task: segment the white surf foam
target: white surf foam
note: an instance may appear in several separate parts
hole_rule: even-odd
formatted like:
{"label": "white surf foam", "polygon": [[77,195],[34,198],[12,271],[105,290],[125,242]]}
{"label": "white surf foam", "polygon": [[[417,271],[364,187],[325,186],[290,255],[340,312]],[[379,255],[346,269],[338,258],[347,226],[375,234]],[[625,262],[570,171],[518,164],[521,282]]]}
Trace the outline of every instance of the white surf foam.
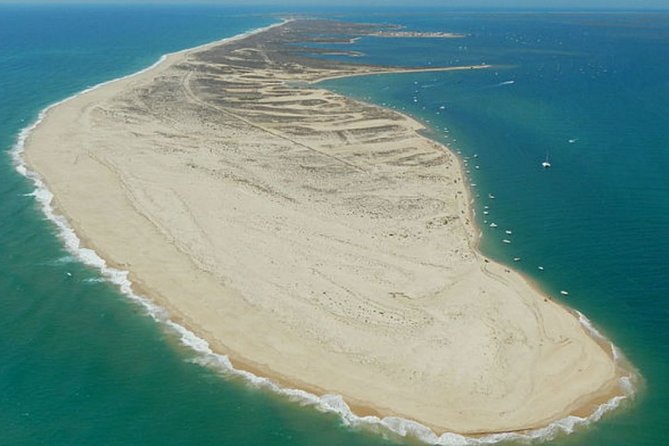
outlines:
{"label": "white surf foam", "polygon": [[78,258],[76,256],[70,255],[66,255],[59,258],[49,261],[45,262],[46,265],[59,266],[60,266],[72,263],[79,262]]}
{"label": "white surf foam", "polygon": [[[142,306],[153,319],[179,334],[182,343],[197,353],[197,362],[227,374],[240,377],[253,386],[274,392],[300,404],[312,406],[321,411],[338,414],[345,425],[363,428],[383,433],[416,438],[428,444],[447,446],[482,445],[508,441],[528,442],[533,441],[547,441],[563,434],[567,434],[598,420],[634,394],[633,377],[622,377],[620,384],[623,394],[615,397],[600,406],[588,417],[570,416],[554,422],[547,426],[525,432],[499,433],[476,437],[469,437],[454,433],[437,434],[428,427],[414,421],[398,417],[357,416],[340,395],[316,395],[302,390],[281,387],[269,379],[235,368],[227,356],[213,352],[208,342],[185,327],[171,320],[167,311],[150,300],[134,292],[127,272],[110,267],[95,251],[81,246],[81,242],[64,216],[57,214],[52,205],[53,195],[37,173],[28,169],[23,158],[25,141],[33,130],[41,123],[51,108],[115,81],[136,76],[156,67],[171,55],[206,47],[211,43],[174,53],[164,55],[154,64],[138,72],[96,85],[65,99],[52,104],[41,111],[35,121],[21,131],[11,152],[17,172],[34,183],[35,189],[30,195],[34,196],[46,217],[54,223],[67,250],[85,264],[97,268],[105,279],[119,287],[120,291],[130,299]],[[284,21],[212,43],[214,44],[235,40],[278,26],[291,20]],[[604,339],[584,315],[578,312],[581,323],[593,334]],[[615,358],[620,358],[619,350],[611,343]]]}
{"label": "white surf foam", "polygon": [[107,282],[107,281],[108,280],[103,277],[93,277],[89,278],[86,278],[82,280],[82,282],[90,284],[102,283]]}

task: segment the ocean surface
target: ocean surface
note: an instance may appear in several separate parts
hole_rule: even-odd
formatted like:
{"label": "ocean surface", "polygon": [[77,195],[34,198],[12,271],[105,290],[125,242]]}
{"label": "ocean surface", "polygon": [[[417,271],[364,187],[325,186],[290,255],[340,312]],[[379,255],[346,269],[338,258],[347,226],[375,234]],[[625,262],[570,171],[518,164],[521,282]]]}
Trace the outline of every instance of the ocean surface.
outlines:
{"label": "ocean surface", "polygon": [[[556,445],[667,445],[669,401],[669,58],[669,13],[513,13],[414,11],[337,11],[337,17],[350,20],[400,23],[412,30],[462,32],[464,39],[387,39],[368,37],[344,48],[363,52],[355,61],[414,66],[494,63],[494,69],[461,72],[389,75],[328,81],[325,85],[344,94],[403,110],[426,124],[426,134],[450,145],[466,162],[484,253],[526,273],[541,289],[587,315],[625,354],[644,378],[635,400],[595,424],[549,442]],[[182,343],[179,334],[154,320],[144,308],[66,250],[54,224],[46,219],[33,194],[33,184],[16,172],[10,153],[22,129],[34,121],[43,108],[90,86],[144,69],[165,54],[277,22],[275,11],[217,7],[0,6],[0,244],[0,445],[370,445],[403,444],[408,441],[345,425],[337,414],[320,412],[202,364],[202,356]],[[544,170],[540,165],[547,157],[553,168]]]}

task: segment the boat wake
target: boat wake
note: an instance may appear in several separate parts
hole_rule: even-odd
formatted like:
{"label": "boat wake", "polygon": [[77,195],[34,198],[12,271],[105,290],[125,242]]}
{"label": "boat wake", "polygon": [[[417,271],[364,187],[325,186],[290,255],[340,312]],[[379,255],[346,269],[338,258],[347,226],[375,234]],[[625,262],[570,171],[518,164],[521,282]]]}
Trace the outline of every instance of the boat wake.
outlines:
{"label": "boat wake", "polygon": [[499,87],[508,85],[512,85],[515,84],[515,80],[507,80],[509,81],[504,81],[499,83],[492,86],[493,88],[495,87]]}
{"label": "boat wake", "polygon": [[[36,120],[21,131],[11,152],[17,172],[32,182],[35,188],[32,194],[46,217],[57,227],[59,236],[67,250],[83,263],[99,270],[103,278],[116,285],[124,295],[144,308],[150,317],[179,336],[181,343],[196,352],[196,362],[214,369],[225,375],[241,377],[250,385],[282,395],[299,404],[312,406],[319,411],[338,414],[345,425],[374,431],[389,437],[408,437],[415,438],[427,444],[449,446],[493,444],[504,441],[548,441],[560,435],[571,433],[596,421],[634,395],[634,381],[631,375],[620,379],[621,394],[601,405],[587,417],[569,416],[541,428],[520,432],[498,433],[475,437],[470,437],[454,433],[437,434],[426,426],[412,420],[396,417],[357,416],[340,395],[317,395],[298,389],[281,387],[269,379],[235,368],[227,356],[213,352],[209,343],[184,326],[173,321],[167,311],[150,300],[136,293],[128,277],[129,272],[110,267],[94,250],[84,247],[65,217],[57,213],[53,206],[53,195],[38,174],[28,169],[23,157],[25,143],[30,134],[43,120],[53,107],[112,82],[141,74],[157,66],[167,58],[168,54],[162,56],[156,63],[141,71],[88,88],[77,94],[49,106],[40,112]],[[218,41],[221,42],[235,40],[282,24],[283,22]],[[587,330],[602,339],[601,335],[583,315],[578,313],[581,322]],[[610,344],[615,359],[622,360],[620,353],[614,345]]]}

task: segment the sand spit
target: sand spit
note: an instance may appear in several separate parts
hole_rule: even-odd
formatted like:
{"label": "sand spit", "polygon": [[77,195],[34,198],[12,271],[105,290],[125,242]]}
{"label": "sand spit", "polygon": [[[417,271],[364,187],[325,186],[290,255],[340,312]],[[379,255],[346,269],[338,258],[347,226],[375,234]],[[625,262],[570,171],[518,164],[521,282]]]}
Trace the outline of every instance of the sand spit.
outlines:
{"label": "sand spit", "polygon": [[241,39],[168,56],[164,62],[139,75],[110,83],[53,107],[26,140],[24,157],[54,193],[54,203],[87,247],[92,248],[113,267],[129,271],[134,288],[169,310],[175,320],[209,341],[215,351],[229,355],[236,366],[316,394],[338,394],[359,413],[402,417],[420,422],[438,432],[478,434],[536,429],[570,415],[587,415],[619,392],[620,372],[606,344],[595,340],[572,313],[533,290],[521,276],[483,258],[473,249],[474,233],[458,161],[446,148],[417,134],[422,125],[396,112],[354,101],[309,84],[324,78],[399,71],[403,69],[336,63],[307,56],[316,51],[298,46],[313,34],[359,36],[375,32],[369,25],[299,19]]}

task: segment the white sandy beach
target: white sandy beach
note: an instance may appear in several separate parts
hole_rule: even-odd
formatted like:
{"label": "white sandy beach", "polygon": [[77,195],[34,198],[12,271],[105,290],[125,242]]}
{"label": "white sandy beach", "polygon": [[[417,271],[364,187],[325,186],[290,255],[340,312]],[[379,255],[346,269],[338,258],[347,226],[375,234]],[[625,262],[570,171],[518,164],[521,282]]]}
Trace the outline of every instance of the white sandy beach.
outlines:
{"label": "white sandy beach", "polygon": [[220,44],[172,55],[150,71],[97,88],[51,109],[26,142],[25,159],[54,193],[56,206],[86,244],[112,265],[128,271],[136,289],[169,310],[175,319],[209,341],[217,352],[229,355],[236,365],[285,384],[317,393],[339,393],[357,412],[399,416],[418,421],[438,431],[476,434],[534,429],[571,414],[585,415],[618,392],[619,371],[608,350],[589,336],[572,312],[537,292],[521,275],[482,257],[476,250],[476,237],[459,163],[449,149],[417,134],[421,124],[401,114],[351,100],[309,84],[326,78],[403,70],[362,67],[301,67],[255,45],[268,31],[228,49]]}

